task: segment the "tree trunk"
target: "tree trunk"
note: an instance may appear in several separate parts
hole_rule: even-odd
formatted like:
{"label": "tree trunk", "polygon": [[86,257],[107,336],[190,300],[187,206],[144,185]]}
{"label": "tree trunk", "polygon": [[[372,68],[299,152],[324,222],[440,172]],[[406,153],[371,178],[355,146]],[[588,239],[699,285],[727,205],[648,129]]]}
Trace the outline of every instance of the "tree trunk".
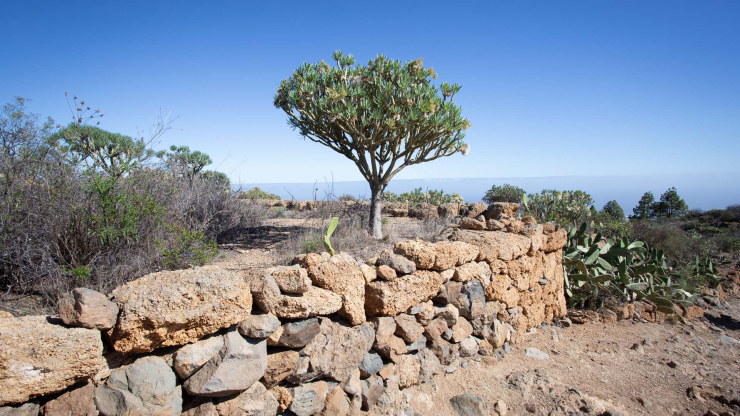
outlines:
{"label": "tree trunk", "polygon": [[378,240],[382,239],[382,197],[384,186],[378,184],[370,183],[371,193],[371,201],[369,223],[369,233],[373,238]]}

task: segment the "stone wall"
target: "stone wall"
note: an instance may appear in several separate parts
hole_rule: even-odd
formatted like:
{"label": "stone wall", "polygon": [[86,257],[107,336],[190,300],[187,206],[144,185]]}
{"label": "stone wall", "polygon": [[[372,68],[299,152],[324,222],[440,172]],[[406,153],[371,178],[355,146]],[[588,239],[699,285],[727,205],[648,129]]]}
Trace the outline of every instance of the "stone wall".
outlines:
{"label": "stone wall", "polygon": [[349,415],[394,402],[403,388],[431,380],[436,374],[465,366],[468,360],[500,360],[521,332],[566,314],[561,258],[566,233],[553,224],[536,224],[531,217],[514,218],[518,204],[494,204],[465,219],[447,240],[437,242],[405,241],[367,260],[345,255],[311,254],[298,256],[292,266],[234,272],[212,267],[155,273],[117,288],[109,297],[87,289],[77,289],[60,303],[59,317],[0,317],[0,407],[0,414],[93,415],[153,414],[162,415],[269,415],[285,412],[298,415]]}

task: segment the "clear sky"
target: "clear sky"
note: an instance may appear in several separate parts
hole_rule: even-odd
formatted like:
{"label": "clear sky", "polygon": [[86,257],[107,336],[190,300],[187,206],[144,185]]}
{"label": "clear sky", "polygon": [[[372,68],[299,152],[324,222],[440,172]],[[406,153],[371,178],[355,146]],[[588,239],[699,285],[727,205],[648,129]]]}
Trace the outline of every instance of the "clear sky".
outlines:
{"label": "clear sky", "polygon": [[459,82],[463,88],[455,98],[472,124],[467,136],[472,152],[406,169],[397,178],[523,177],[673,173],[740,173],[740,1],[735,0],[458,2],[412,1],[234,1],[50,2],[5,0],[0,7],[0,98],[6,103],[16,96],[31,98],[30,110],[66,123],[70,117],[63,94],[66,89],[105,113],[101,127],[130,135],[154,122],[160,109],[178,116],[175,130],[165,135],[160,146],[183,145],[209,153],[220,169],[239,182],[311,182],[332,176],[337,181],[362,179],[353,164],[325,147],[302,139],[286,125],[284,114],[271,105],[276,88],[301,62],[328,59],[336,48],[355,55],[363,64],[380,52],[403,61],[421,57],[439,73],[439,81]]}

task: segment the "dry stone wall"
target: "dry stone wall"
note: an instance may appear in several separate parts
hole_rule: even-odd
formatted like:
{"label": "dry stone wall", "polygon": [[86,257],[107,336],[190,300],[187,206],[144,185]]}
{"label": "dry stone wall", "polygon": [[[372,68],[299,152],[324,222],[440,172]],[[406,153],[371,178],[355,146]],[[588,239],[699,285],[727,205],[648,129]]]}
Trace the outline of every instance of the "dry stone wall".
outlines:
{"label": "dry stone wall", "polygon": [[[272,415],[284,412],[297,415],[347,415],[392,403],[406,387],[425,382],[449,368],[456,368],[469,360],[502,358],[519,333],[566,314],[561,258],[565,232],[553,224],[537,224],[530,218],[515,219],[518,203],[473,207],[477,216],[467,217],[445,242],[405,241],[369,259],[357,259],[347,255],[309,254],[296,257],[292,266],[237,272],[208,267],[151,274],[116,289],[109,298],[86,289],[76,290],[60,303],[60,317],[0,318],[0,411],[10,414],[42,414],[118,415],[141,414],[172,415]],[[69,411],[71,397],[81,410]]]}

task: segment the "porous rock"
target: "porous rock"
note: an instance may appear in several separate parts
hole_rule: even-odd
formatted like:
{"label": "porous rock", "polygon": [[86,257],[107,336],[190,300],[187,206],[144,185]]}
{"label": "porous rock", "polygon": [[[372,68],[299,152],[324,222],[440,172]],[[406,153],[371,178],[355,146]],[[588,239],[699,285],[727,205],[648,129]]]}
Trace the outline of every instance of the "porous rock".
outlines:
{"label": "porous rock", "polygon": [[287,267],[279,267],[268,269],[268,271],[277,284],[282,293],[301,294],[307,292],[312,287],[311,279],[309,279],[307,271],[299,265],[295,265]]}
{"label": "porous rock", "polygon": [[366,299],[366,310],[370,315],[394,316],[421,302],[428,301],[439,292],[442,281],[438,272],[420,270],[409,275],[401,276],[391,281],[375,281],[367,284]]}
{"label": "porous rock", "polygon": [[307,254],[304,264],[312,281],[315,285],[328,290],[340,296],[342,304],[338,314],[349,321],[353,325],[358,325],[365,322],[365,289],[366,279],[361,269],[350,256],[341,254],[333,256],[327,261],[321,261],[317,263],[311,257],[317,254]]}
{"label": "porous rock", "polygon": [[122,353],[134,353],[149,352],[161,347],[186,344],[197,341],[204,336],[242,321],[251,314],[252,300],[249,287],[240,275],[214,266],[207,266],[188,270],[166,271],[151,274],[120,287],[112,292],[113,299],[120,309],[118,321],[112,332],[113,348]]}
{"label": "porous rock", "polygon": [[0,405],[22,403],[32,398],[62,391],[75,384],[88,380],[101,370],[107,367],[102,355],[103,349],[100,332],[96,330],[83,328],[70,328],[61,325],[61,321],[55,324],[52,319],[45,316],[30,316],[15,318],[0,318],[0,387]]}

